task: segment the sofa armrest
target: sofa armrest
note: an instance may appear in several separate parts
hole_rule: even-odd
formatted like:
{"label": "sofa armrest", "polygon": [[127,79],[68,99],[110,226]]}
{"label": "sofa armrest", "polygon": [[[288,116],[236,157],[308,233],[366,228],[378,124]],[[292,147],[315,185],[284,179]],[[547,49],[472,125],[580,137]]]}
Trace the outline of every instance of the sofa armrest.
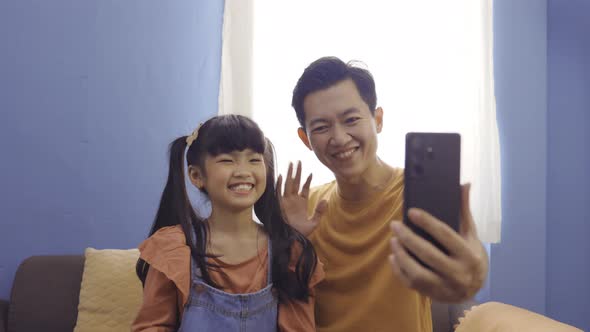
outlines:
{"label": "sofa armrest", "polygon": [[8,302],[4,300],[0,300],[0,332],[6,332],[7,328],[8,314],[9,303]]}
{"label": "sofa armrest", "polygon": [[477,304],[473,299],[470,299],[461,303],[445,303],[434,301],[432,301],[432,312],[433,332],[454,332],[454,325],[458,323],[459,318],[464,316],[464,311],[471,309],[471,307]]}

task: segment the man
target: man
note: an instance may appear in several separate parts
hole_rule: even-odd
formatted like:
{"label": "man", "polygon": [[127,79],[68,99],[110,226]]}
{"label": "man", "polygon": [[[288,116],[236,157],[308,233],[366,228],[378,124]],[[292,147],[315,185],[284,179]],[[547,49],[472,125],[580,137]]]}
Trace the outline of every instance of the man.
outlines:
{"label": "man", "polygon": [[[429,233],[449,250],[448,257],[427,241],[416,235],[401,223],[403,202],[403,171],[387,165],[377,155],[377,134],[383,130],[383,109],[376,106],[375,84],[371,74],[366,70],[332,57],[318,59],[306,68],[294,89],[292,103],[301,126],[298,130],[299,138],[335,176],[335,181],[310,190],[311,175],[300,190],[301,164],[294,170],[291,164],[285,180],[285,188],[282,194],[282,208],[290,223],[311,239],[320,258],[324,263],[326,278],[316,289],[316,322],[318,331],[432,331],[430,298],[440,301],[459,302],[470,298],[481,288],[488,270],[487,255],[477,235],[469,207],[469,185],[462,187],[461,229],[459,235],[444,223],[421,210],[412,209],[409,214],[412,221]],[[409,255],[407,249],[412,251],[433,269],[423,267]],[[283,180],[280,176],[276,187],[281,190]]]}

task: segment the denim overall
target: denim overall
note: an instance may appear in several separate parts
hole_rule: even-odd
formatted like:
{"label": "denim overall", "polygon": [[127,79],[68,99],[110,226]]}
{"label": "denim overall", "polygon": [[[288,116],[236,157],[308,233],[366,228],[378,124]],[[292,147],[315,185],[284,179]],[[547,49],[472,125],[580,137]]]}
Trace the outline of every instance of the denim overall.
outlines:
{"label": "denim overall", "polygon": [[272,291],[272,276],[271,272],[272,252],[271,242],[268,240],[268,261],[267,284],[265,288],[254,293],[242,294],[230,294],[210,286],[202,280],[200,271],[191,255],[191,285],[189,299],[185,307],[180,327],[179,332],[219,331],[262,332],[277,331],[277,311],[278,303]]}

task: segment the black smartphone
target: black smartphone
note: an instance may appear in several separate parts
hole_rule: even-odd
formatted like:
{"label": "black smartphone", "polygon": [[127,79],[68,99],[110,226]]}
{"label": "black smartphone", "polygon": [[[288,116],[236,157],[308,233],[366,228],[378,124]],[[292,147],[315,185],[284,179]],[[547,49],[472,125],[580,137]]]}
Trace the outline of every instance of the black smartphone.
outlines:
{"label": "black smartphone", "polygon": [[[410,132],[406,136],[404,182],[404,223],[417,234],[428,240],[442,251],[448,255],[448,250],[427,233],[410,221],[408,217],[408,210],[413,207],[422,209],[449,225],[455,231],[459,231],[461,197],[460,177],[461,137],[456,133],[432,133]],[[411,253],[421,264],[426,265]]]}

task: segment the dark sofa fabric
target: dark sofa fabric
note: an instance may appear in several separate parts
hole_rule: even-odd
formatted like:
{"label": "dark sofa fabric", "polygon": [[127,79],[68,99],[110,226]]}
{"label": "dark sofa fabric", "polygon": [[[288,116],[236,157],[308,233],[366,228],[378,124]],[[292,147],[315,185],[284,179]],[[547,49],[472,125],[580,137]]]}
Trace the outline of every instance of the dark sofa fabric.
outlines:
{"label": "dark sofa fabric", "polygon": [[56,332],[73,331],[76,322],[79,293],[84,264],[84,255],[69,255],[67,256],[33,256],[23,261],[17,270],[13,284],[7,322],[7,332],[33,332],[37,331]]}

